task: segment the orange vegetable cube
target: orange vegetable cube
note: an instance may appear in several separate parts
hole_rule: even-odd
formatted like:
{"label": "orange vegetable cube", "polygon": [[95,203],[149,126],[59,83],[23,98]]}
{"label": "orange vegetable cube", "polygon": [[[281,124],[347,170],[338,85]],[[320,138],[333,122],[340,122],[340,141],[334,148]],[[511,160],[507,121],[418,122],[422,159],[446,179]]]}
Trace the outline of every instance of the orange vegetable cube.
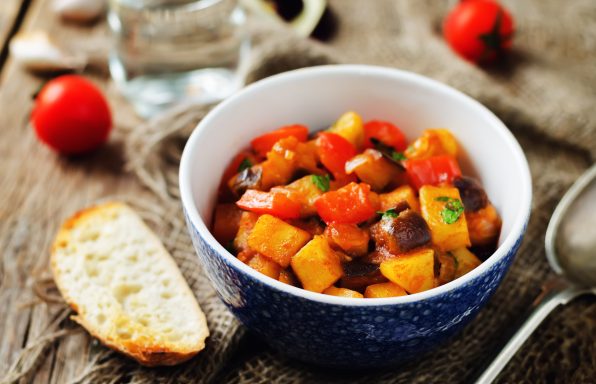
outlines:
{"label": "orange vegetable cube", "polygon": [[365,289],[364,296],[366,298],[379,298],[392,297],[403,296],[407,295],[406,291],[400,286],[392,282],[384,282],[386,283],[381,283],[370,285]]}
{"label": "orange vegetable cube", "polygon": [[360,228],[354,224],[330,223],[330,225],[325,228],[325,235],[329,243],[339,248],[350,255],[355,256],[362,256],[367,254],[370,236],[367,230]]}
{"label": "orange vegetable cube", "polygon": [[238,231],[242,212],[235,204],[218,204],[215,209],[214,217],[213,232],[214,237],[222,244],[225,246],[234,239]]}
{"label": "orange vegetable cube", "polygon": [[257,221],[259,215],[253,212],[243,211],[241,215],[236,236],[235,236],[233,244],[235,249],[239,251],[244,250],[248,248],[248,237],[253,228]]}
{"label": "orange vegetable cube", "polygon": [[456,270],[455,277],[458,278],[471,271],[481,264],[481,261],[470,251],[466,248],[458,248],[460,249],[455,249],[450,252],[456,260]]}
{"label": "orange vegetable cube", "polygon": [[297,253],[300,248],[310,240],[311,236],[310,234],[283,221],[271,215],[266,214],[259,217],[248,238],[248,245],[251,249],[264,255],[277,263],[284,268],[288,266],[292,257]]}
{"label": "orange vegetable cube", "polygon": [[407,185],[403,185],[388,193],[380,194],[379,197],[381,206],[380,210],[385,211],[395,207],[400,203],[405,201],[413,211],[420,212],[420,205],[418,199],[414,190],[411,186]]}
{"label": "orange vegetable cube", "polygon": [[436,187],[425,185],[419,191],[420,196],[421,212],[430,229],[433,243],[440,251],[447,251],[459,248],[471,246],[466,219],[463,211],[463,206],[458,189],[449,187]]}
{"label": "orange vegetable cube", "polygon": [[357,155],[345,163],[345,170],[347,174],[355,173],[360,180],[370,185],[373,190],[379,191],[393,181],[397,179],[402,172],[397,165],[386,159],[379,151],[372,149],[367,149],[362,153]]}
{"label": "orange vegetable cube", "polygon": [[317,186],[313,180],[313,175],[307,175],[291,183],[284,187],[276,187],[275,190],[284,191],[287,193],[288,197],[294,201],[299,202],[301,206],[301,217],[306,217],[314,215],[317,213],[314,203],[324,192],[320,189]]}
{"label": "orange vegetable cube", "polygon": [[471,244],[475,246],[492,244],[497,242],[501,227],[501,220],[493,205],[488,203],[485,207],[475,212],[466,212],[466,219],[470,237]]}
{"label": "orange vegetable cube", "polygon": [[458,147],[456,139],[448,129],[429,129],[424,131],[422,136],[416,140],[409,146],[405,152],[406,157],[410,159],[423,159],[435,156],[446,155],[456,157],[458,152]]}
{"label": "orange vegetable cube", "polygon": [[291,260],[291,265],[293,270],[305,289],[315,292],[322,292],[336,282],[343,274],[339,256],[331,248],[323,236],[315,236],[312,240],[305,245]]}
{"label": "orange vegetable cube", "polygon": [[409,293],[418,293],[435,287],[434,266],[434,250],[430,249],[422,249],[408,254],[403,254],[397,257],[382,262],[380,266],[381,273],[390,281],[402,287]]}
{"label": "orange vegetable cube", "polygon": [[323,291],[322,293],[324,294],[341,297],[356,298],[361,298],[365,297],[360,293],[346,288],[338,288],[334,286],[331,286]]}
{"label": "orange vegetable cube", "polygon": [[364,142],[364,128],[362,119],[356,112],[345,112],[327,131],[340,135],[354,145],[355,149],[361,149]]}
{"label": "orange vegetable cube", "polygon": [[265,275],[277,280],[280,274],[281,268],[278,264],[266,257],[258,253],[256,253],[245,263],[252,268]]}

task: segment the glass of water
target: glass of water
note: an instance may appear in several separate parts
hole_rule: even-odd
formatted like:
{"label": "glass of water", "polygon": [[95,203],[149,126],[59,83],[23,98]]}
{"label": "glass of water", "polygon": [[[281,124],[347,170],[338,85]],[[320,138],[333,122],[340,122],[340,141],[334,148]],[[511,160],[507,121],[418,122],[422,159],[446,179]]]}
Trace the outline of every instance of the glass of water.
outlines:
{"label": "glass of water", "polygon": [[148,117],[172,105],[184,102],[209,103],[220,101],[243,86],[245,69],[249,48],[249,38],[244,29],[245,15],[236,0],[111,0],[108,19],[115,41],[109,64],[111,74],[118,87],[131,102],[141,116]]}

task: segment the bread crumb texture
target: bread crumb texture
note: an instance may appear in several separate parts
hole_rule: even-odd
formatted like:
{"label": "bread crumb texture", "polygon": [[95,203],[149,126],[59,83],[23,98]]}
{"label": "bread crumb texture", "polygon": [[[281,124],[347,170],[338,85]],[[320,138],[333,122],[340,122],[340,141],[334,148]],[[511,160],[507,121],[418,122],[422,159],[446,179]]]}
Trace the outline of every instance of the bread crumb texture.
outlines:
{"label": "bread crumb texture", "polygon": [[65,222],[58,234],[52,249],[51,265],[54,278],[63,297],[78,314],[73,318],[106,345],[128,355],[144,365],[173,365],[187,360],[205,347],[205,338],[209,335],[205,317],[198,305],[195,298],[174,261],[159,239],[133,210],[123,203],[111,202],[81,211]]}

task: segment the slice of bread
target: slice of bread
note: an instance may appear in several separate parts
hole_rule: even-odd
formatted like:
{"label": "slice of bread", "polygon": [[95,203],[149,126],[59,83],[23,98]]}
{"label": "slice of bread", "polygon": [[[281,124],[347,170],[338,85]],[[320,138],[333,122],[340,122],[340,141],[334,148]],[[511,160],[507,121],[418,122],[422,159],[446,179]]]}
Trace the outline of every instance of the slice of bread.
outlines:
{"label": "slice of bread", "polygon": [[177,364],[187,360],[203,349],[209,333],[205,317],[194,296],[173,259],[158,238],[132,209],[123,203],[111,202],[83,210],[66,221],[61,228],[52,247],[51,266],[56,283],[66,302],[78,313],[73,318],[104,344],[133,358],[143,365],[152,366]]}

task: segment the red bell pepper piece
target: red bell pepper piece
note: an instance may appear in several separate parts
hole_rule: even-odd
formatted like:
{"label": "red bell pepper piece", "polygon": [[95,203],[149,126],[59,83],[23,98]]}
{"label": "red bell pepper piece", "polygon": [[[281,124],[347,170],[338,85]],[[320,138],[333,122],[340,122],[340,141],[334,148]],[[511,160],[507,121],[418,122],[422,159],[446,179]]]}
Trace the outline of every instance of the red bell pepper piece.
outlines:
{"label": "red bell pepper piece", "polygon": [[340,135],[328,132],[323,132],[317,137],[316,144],[321,162],[327,169],[335,175],[345,175],[345,163],[357,154],[356,147]]}
{"label": "red bell pepper piece", "polygon": [[389,122],[374,120],[366,123],[364,126],[365,143],[364,144],[365,148],[373,148],[376,146],[372,143],[371,138],[374,138],[380,141],[384,144],[393,147],[395,150],[400,152],[405,150],[407,146],[405,135],[396,126]]}
{"label": "red bell pepper piece", "polygon": [[339,223],[356,224],[367,220],[374,216],[376,211],[369,198],[370,190],[370,185],[362,183],[359,184],[351,183],[335,191],[331,191],[324,194],[316,200],[315,206],[319,215],[327,224],[334,223]]}
{"label": "red bell pepper piece", "polygon": [[260,214],[269,214],[284,219],[300,218],[301,205],[297,202],[290,199],[287,195],[282,192],[266,192],[250,189],[248,189],[236,203],[238,207],[244,210],[251,211]]}
{"label": "red bell pepper piece", "polygon": [[256,153],[264,157],[279,140],[292,136],[301,142],[305,142],[308,138],[308,128],[302,125],[295,124],[297,125],[290,125],[282,127],[276,130],[262,135],[252,140],[251,145]]}
{"label": "red bell pepper piece", "polygon": [[456,159],[450,156],[444,155],[442,156],[436,156],[424,159],[410,159],[405,162],[405,167],[411,184],[418,189],[424,185],[438,185],[446,183],[451,184],[455,178],[462,176],[461,171]]}

